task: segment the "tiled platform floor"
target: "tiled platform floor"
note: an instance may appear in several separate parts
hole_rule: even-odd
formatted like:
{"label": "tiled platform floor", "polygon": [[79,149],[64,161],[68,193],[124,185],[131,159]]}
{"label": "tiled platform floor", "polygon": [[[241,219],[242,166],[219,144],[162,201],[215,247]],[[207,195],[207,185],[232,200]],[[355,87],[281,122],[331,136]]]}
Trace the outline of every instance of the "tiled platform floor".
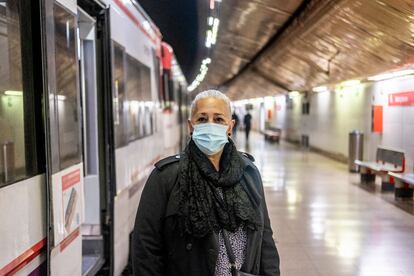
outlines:
{"label": "tiled platform floor", "polygon": [[298,276],[327,275],[331,276],[350,275],[379,276],[414,275],[414,216],[407,213],[387,202],[381,197],[368,192],[357,186],[358,175],[348,173],[345,165],[316,154],[300,150],[295,146],[282,142],[281,145],[266,143],[261,135],[252,132],[247,150],[242,131],[237,140],[238,149],[252,153],[256,159],[256,164],[261,171],[266,191],[266,198],[276,242],[281,258],[281,271],[283,276]]}

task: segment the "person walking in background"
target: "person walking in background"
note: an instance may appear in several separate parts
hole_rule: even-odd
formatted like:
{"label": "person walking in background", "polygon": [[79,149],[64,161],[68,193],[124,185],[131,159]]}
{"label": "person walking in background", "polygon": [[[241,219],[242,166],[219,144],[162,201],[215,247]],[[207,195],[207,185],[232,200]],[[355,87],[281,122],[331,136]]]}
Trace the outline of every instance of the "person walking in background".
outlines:
{"label": "person walking in background", "polygon": [[247,113],[244,117],[244,122],[246,138],[246,143],[248,140],[251,127],[251,121],[252,117],[249,112],[248,110]]}
{"label": "person walking in background", "polygon": [[233,140],[235,140],[237,136],[237,131],[239,124],[239,118],[235,111],[234,111],[232,115],[232,120],[234,120],[234,125],[232,130]]}

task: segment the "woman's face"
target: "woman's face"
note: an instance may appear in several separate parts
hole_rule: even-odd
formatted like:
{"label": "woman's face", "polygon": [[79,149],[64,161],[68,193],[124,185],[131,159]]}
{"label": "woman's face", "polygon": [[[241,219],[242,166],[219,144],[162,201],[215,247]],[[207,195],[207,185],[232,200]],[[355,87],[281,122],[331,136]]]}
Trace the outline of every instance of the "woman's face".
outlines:
{"label": "woman's face", "polygon": [[212,123],[226,125],[228,126],[227,134],[231,134],[234,122],[231,117],[231,112],[228,106],[225,101],[217,98],[212,97],[208,97],[200,100],[196,103],[195,109],[192,116],[188,122],[189,130],[191,134],[193,131],[193,125],[207,123]]}

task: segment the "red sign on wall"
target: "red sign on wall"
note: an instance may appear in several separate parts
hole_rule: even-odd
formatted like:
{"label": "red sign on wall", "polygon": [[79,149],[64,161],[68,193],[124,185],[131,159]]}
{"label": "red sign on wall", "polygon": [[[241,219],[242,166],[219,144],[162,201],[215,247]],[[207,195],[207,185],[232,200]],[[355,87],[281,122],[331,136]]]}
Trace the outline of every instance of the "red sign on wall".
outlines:
{"label": "red sign on wall", "polygon": [[372,132],[377,133],[382,133],[383,131],[383,106],[379,105],[373,105],[372,108]]}
{"label": "red sign on wall", "polygon": [[388,105],[391,106],[410,106],[414,105],[414,91],[409,91],[411,92],[405,92],[399,93],[389,94],[388,99]]}

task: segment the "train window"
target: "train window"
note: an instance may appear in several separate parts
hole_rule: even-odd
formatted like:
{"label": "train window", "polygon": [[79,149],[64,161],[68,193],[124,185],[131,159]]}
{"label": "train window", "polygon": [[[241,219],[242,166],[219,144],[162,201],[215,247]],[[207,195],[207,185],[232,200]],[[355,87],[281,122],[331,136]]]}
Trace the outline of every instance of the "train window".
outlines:
{"label": "train window", "polygon": [[127,127],[128,111],[128,107],[127,102],[125,96],[125,71],[124,73],[125,61],[124,50],[121,46],[114,42],[113,43],[113,89],[114,93],[113,100],[113,111],[115,134],[115,142],[116,148],[122,147],[127,144],[127,135],[126,131]]}
{"label": "train window", "polygon": [[126,56],[127,71],[126,96],[129,103],[129,114],[128,135],[129,141],[131,141],[153,134],[153,103],[151,89],[151,73],[150,68],[128,55]]}
{"label": "train window", "polygon": [[25,131],[24,130],[24,109],[21,59],[22,61],[20,34],[20,18],[18,1],[9,0],[0,2],[0,102],[0,186],[24,178],[26,174]]}
{"label": "train window", "polygon": [[56,81],[56,91],[58,118],[60,169],[66,168],[81,161],[80,125],[79,104],[79,98],[77,78],[76,38],[75,25],[76,17],[57,4],[54,5],[55,33],[55,59]]}

